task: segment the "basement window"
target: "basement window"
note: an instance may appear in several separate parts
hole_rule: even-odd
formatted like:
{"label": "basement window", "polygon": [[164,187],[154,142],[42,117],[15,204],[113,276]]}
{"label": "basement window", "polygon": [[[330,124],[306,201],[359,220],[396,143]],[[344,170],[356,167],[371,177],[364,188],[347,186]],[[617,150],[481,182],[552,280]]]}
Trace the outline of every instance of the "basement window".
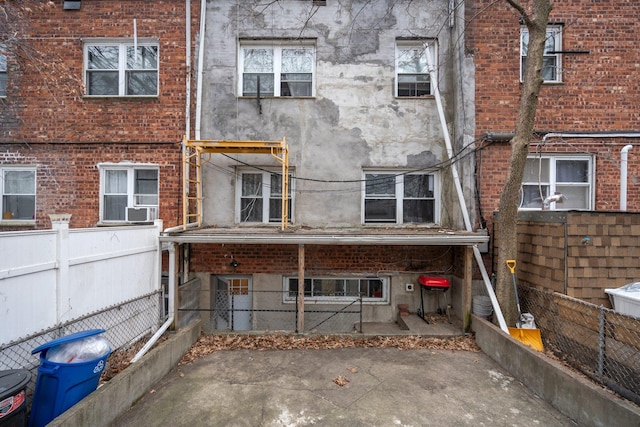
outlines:
{"label": "basement window", "polygon": [[128,38],[126,41],[114,41],[86,42],[84,46],[84,61],[86,94],[90,96],[108,96],[131,97],[158,96],[159,54],[158,42],[147,39],[138,39],[136,43]]}
{"label": "basement window", "polygon": [[[388,299],[388,280],[383,278],[373,277],[312,277],[304,279],[304,296],[305,302],[325,302],[327,303],[353,301],[362,295],[363,302],[386,302]],[[285,302],[295,302],[298,294],[299,281],[297,277],[284,277]]]}
{"label": "basement window", "polygon": [[594,204],[593,200],[594,174],[592,156],[535,156],[527,158],[521,191],[520,209],[527,210],[542,210],[544,200],[551,195],[562,195],[561,202],[550,202],[548,209],[553,210],[592,210]]}
{"label": "basement window", "polygon": [[313,41],[301,41],[289,43],[271,40],[273,41],[244,41],[240,43],[239,62],[239,81],[238,92],[244,97],[310,97],[315,96],[315,45]]}

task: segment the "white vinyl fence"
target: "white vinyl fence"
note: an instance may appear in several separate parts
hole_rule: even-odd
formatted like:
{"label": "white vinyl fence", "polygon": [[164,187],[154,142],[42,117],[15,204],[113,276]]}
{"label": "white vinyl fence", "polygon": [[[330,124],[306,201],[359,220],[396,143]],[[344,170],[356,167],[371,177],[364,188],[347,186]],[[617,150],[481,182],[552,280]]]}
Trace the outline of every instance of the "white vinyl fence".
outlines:
{"label": "white vinyl fence", "polygon": [[[161,248],[158,237],[162,229],[162,222],[158,221],[153,225],[81,229],[68,229],[68,217],[59,220],[52,218],[53,230],[0,233],[0,347],[23,338],[32,336],[40,331],[49,330],[108,308],[161,291]],[[154,322],[157,323],[158,315],[154,312]]]}

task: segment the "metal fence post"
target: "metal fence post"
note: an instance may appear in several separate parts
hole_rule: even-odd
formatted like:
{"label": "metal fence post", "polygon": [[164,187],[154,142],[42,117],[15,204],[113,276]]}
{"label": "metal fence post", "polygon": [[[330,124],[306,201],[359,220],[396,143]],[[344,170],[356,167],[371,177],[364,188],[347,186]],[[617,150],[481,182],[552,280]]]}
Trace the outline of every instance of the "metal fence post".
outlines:
{"label": "metal fence post", "polygon": [[363,318],[362,313],[363,303],[363,299],[362,294],[360,294],[360,298],[359,305],[360,305],[359,310],[359,330],[362,335],[363,332]]}
{"label": "metal fence post", "polygon": [[595,374],[599,377],[603,377],[604,367],[605,341],[605,311],[603,306],[600,306],[599,313],[599,344],[597,368],[597,373]]}

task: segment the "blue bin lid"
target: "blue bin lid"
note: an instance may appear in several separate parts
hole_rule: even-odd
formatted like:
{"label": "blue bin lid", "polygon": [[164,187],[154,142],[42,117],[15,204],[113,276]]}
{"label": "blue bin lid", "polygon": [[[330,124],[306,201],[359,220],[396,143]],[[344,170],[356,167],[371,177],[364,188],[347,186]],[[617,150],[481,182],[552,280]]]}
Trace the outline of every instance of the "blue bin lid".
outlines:
{"label": "blue bin lid", "polygon": [[49,349],[57,346],[63,344],[88,337],[100,334],[106,332],[104,329],[93,329],[91,330],[81,331],[67,335],[44,344],[36,348],[32,351],[32,355]]}

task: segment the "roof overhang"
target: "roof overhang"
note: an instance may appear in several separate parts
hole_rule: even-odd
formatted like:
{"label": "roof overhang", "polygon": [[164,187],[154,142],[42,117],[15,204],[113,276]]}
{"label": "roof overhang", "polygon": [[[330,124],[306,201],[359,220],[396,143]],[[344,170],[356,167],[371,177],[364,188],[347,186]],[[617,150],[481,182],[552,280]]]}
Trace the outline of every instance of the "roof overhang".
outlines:
{"label": "roof overhang", "polygon": [[253,229],[237,228],[210,228],[164,233],[159,237],[161,242],[184,244],[184,243],[217,244],[259,244],[270,245],[274,244],[291,245],[405,245],[432,246],[469,246],[483,244],[489,242],[489,236],[483,232],[472,232],[444,229],[392,229],[388,228],[380,229],[298,229],[292,227],[285,230],[260,228]]}

